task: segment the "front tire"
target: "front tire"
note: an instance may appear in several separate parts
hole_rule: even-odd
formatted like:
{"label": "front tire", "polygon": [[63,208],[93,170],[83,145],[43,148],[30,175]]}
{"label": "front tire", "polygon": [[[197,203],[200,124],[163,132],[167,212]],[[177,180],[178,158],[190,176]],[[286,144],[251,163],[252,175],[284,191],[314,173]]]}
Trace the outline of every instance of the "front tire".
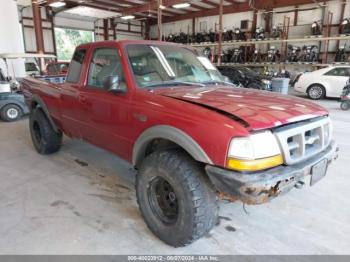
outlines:
{"label": "front tire", "polygon": [[37,152],[41,154],[51,154],[56,152],[60,149],[62,142],[62,132],[57,132],[53,129],[51,124],[48,119],[44,113],[40,108],[36,108],[31,111],[29,122],[30,126],[30,131],[33,144]]}
{"label": "front tire", "polygon": [[137,199],[141,213],[149,229],[159,238],[167,244],[176,247],[187,245],[209,232],[217,222],[218,212],[216,193],[209,181],[203,174],[204,170],[199,164],[184,152],[179,150],[156,151],[145,159],[136,177],[136,189]]}
{"label": "front tire", "polygon": [[308,96],[310,99],[317,100],[324,98],[326,94],[325,89],[322,85],[315,84],[315,85],[310,86],[307,91]]}
{"label": "front tire", "polygon": [[18,120],[23,115],[22,111],[20,107],[14,104],[8,104],[1,109],[0,115],[2,120],[8,122],[12,122]]}

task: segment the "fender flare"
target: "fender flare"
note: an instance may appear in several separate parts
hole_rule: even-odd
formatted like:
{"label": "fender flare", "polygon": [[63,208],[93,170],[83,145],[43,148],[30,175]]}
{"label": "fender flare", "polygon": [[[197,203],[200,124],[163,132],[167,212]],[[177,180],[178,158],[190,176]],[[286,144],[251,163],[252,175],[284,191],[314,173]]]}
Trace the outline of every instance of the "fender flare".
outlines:
{"label": "fender flare", "polygon": [[165,139],[177,144],[190,154],[197,161],[209,164],[213,164],[212,160],[208,156],[203,149],[199,146],[197,142],[187,134],[181,130],[177,128],[171,126],[163,125],[158,125],[150,128],[144,131],[138,138],[134,144],[132,158],[132,162],[134,166],[138,166],[141,162],[145,154],[146,149],[149,143],[154,139]]}
{"label": "fender flare", "polygon": [[32,97],[31,101],[30,110],[31,112],[33,109],[33,103],[37,103],[43,111],[46,116],[48,119],[54,131],[58,133],[59,131],[59,130],[53,120],[45,103],[39,95],[34,94]]}
{"label": "fender flare", "polygon": [[18,101],[14,99],[9,99],[11,100],[4,101],[0,101],[0,110],[7,105],[12,104],[17,106],[21,109],[24,114],[28,112],[25,106],[25,104]]}

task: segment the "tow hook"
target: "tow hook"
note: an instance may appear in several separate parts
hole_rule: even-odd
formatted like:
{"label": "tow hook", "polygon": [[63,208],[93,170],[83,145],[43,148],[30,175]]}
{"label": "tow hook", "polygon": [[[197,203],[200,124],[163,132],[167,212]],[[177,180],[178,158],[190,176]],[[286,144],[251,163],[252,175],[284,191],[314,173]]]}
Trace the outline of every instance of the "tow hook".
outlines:
{"label": "tow hook", "polygon": [[302,181],[298,181],[294,186],[296,187],[294,188],[301,189],[304,185],[305,183]]}

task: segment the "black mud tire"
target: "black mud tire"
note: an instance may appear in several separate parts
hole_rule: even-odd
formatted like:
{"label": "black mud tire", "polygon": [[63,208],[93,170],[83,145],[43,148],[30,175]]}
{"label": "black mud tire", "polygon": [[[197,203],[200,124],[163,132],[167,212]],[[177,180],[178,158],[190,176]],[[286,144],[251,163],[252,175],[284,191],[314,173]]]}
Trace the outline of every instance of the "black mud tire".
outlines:
{"label": "black mud tire", "polygon": [[342,101],[340,105],[341,110],[346,111],[350,109],[350,102],[348,101]]}
{"label": "black mud tire", "polygon": [[312,84],[307,90],[307,94],[310,99],[315,100],[319,100],[325,97],[326,96],[326,92],[324,86],[323,86],[319,84]]}
{"label": "black mud tire", "polygon": [[[175,150],[157,151],[145,158],[136,177],[136,187],[137,201],[142,215],[149,229],[160,239],[167,244],[176,247],[185,246],[200,238],[211,230],[216,225],[218,217],[218,209],[217,198],[215,190],[204,173],[204,168],[183,151],[174,149]],[[177,208],[172,207],[166,208],[167,204],[161,204],[167,201],[170,203],[168,207],[175,204]],[[168,198],[160,195],[158,191],[163,191]],[[168,191],[162,189],[164,184],[168,187]]]}
{"label": "black mud tire", "polygon": [[51,154],[57,152],[60,148],[62,144],[62,132],[55,132],[50,122],[43,111],[39,107],[31,111],[29,119],[30,131],[33,144],[37,152],[41,154]]}
{"label": "black mud tire", "polygon": [[18,106],[14,104],[9,104],[2,107],[0,112],[0,116],[3,121],[10,122],[16,121],[22,117],[23,113],[22,109]]}

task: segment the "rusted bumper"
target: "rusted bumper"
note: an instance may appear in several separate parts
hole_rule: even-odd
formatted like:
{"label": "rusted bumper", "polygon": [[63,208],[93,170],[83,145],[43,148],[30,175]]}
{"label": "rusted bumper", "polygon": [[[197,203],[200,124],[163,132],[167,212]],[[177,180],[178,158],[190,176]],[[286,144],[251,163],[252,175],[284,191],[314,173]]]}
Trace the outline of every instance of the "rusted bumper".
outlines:
{"label": "rusted bumper", "polygon": [[313,157],[301,163],[290,166],[281,166],[264,171],[252,173],[241,173],[209,165],[206,166],[206,171],[211,181],[219,192],[229,195],[232,199],[238,199],[247,204],[261,204],[266,202],[270,199],[289,191],[294,187],[306,184],[310,181],[312,167],[316,164],[324,159],[327,159],[329,164],[338,157],[338,148],[333,141],[326,149]]}

